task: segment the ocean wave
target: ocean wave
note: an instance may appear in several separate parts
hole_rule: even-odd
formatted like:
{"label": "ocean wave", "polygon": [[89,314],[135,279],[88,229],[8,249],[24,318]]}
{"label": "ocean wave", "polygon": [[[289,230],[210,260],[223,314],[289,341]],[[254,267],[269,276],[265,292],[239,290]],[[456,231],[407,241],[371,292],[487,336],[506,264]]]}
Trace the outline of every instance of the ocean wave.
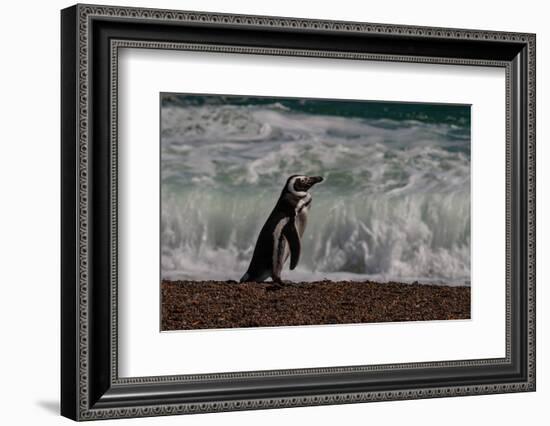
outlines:
{"label": "ocean wave", "polygon": [[[333,278],[351,274],[358,277],[383,277],[387,280],[439,281],[443,283],[468,283],[470,268],[470,204],[468,191],[446,194],[419,194],[396,197],[385,195],[367,197],[359,195],[352,197],[343,196],[327,198],[314,192],[314,199],[303,241],[303,253],[297,273],[286,271],[285,278],[292,279],[302,276]],[[276,195],[265,191],[258,193],[223,193],[193,189],[177,195],[171,193],[163,194],[161,227],[163,276],[167,278],[204,279],[238,279],[247,268],[259,232],[276,200]]]}
{"label": "ocean wave", "polygon": [[298,280],[354,278],[468,284],[470,272],[470,160],[469,129],[446,123],[425,123],[414,120],[369,119],[354,117],[322,116],[270,105],[209,105],[187,106],[167,105],[162,110],[161,122],[162,194],[161,242],[163,277],[185,279],[238,279],[247,268],[259,230],[273,207],[287,176],[297,173],[325,176],[325,182],[312,190],[314,201],[304,239],[303,255],[296,271],[284,271],[283,279]]}
{"label": "ocean wave", "polygon": [[423,125],[418,123],[400,124],[401,129],[380,127],[375,123],[360,119],[336,117],[322,117],[278,111],[229,106],[209,107],[195,108],[166,108],[162,116],[162,163],[163,183],[179,179],[181,184],[187,184],[195,178],[208,176],[213,183],[219,182],[219,186],[258,185],[272,187],[280,185],[280,180],[293,173],[331,173],[335,178],[326,181],[328,186],[349,182],[361,186],[368,185],[371,189],[386,192],[389,184],[394,189],[417,181],[417,187],[429,188],[466,184],[469,179],[469,143],[448,137],[454,130],[448,125]]}

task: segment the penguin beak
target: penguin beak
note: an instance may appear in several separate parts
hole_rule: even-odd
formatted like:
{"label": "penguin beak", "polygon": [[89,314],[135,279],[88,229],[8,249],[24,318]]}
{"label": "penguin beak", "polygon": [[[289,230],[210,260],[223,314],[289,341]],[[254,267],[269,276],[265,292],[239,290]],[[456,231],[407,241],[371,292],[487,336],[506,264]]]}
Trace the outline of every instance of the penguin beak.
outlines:
{"label": "penguin beak", "polygon": [[306,186],[308,186],[308,190],[310,188],[314,185],[323,181],[324,180],[323,177],[319,176],[315,176],[311,177],[308,177],[305,181]]}

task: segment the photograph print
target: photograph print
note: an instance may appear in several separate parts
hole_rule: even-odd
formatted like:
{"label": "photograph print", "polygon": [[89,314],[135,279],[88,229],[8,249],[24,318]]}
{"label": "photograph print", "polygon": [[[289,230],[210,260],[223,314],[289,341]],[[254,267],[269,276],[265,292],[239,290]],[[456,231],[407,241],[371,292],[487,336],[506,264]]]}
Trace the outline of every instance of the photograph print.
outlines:
{"label": "photograph print", "polygon": [[161,201],[160,239],[161,331],[215,329],[471,319],[471,270],[471,135],[470,105],[200,94],[160,93],[160,157]]}

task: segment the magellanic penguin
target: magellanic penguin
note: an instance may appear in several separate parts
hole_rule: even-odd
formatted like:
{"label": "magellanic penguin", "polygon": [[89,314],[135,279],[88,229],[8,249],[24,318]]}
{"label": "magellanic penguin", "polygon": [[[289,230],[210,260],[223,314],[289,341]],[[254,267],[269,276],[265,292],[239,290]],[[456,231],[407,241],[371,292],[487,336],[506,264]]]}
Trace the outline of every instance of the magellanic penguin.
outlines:
{"label": "magellanic penguin", "polygon": [[290,270],[295,269],[299,260],[301,248],[301,239],[307,223],[307,217],[312,199],[311,194],[307,191],[315,184],[320,182],[324,179],[318,176],[312,177],[300,175],[292,175],[288,179],[274,208],[260,232],[248,270],[241,278],[239,282],[261,282],[271,277],[275,283],[281,284],[281,270],[290,254]]}

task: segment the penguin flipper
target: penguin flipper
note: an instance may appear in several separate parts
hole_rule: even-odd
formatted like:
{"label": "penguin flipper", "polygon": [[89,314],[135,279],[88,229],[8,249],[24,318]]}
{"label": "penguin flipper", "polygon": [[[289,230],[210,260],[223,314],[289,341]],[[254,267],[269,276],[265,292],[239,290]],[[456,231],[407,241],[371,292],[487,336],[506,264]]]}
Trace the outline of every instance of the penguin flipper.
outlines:
{"label": "penguin flipper", "polygon": [[285,226],[283,230],[283,234],[285,237],[288,243],[290,251],[290,269],[293,270],[297,265],[300,257],[301,245],[300,238],[297,231],[294,220],[290,220]]}

